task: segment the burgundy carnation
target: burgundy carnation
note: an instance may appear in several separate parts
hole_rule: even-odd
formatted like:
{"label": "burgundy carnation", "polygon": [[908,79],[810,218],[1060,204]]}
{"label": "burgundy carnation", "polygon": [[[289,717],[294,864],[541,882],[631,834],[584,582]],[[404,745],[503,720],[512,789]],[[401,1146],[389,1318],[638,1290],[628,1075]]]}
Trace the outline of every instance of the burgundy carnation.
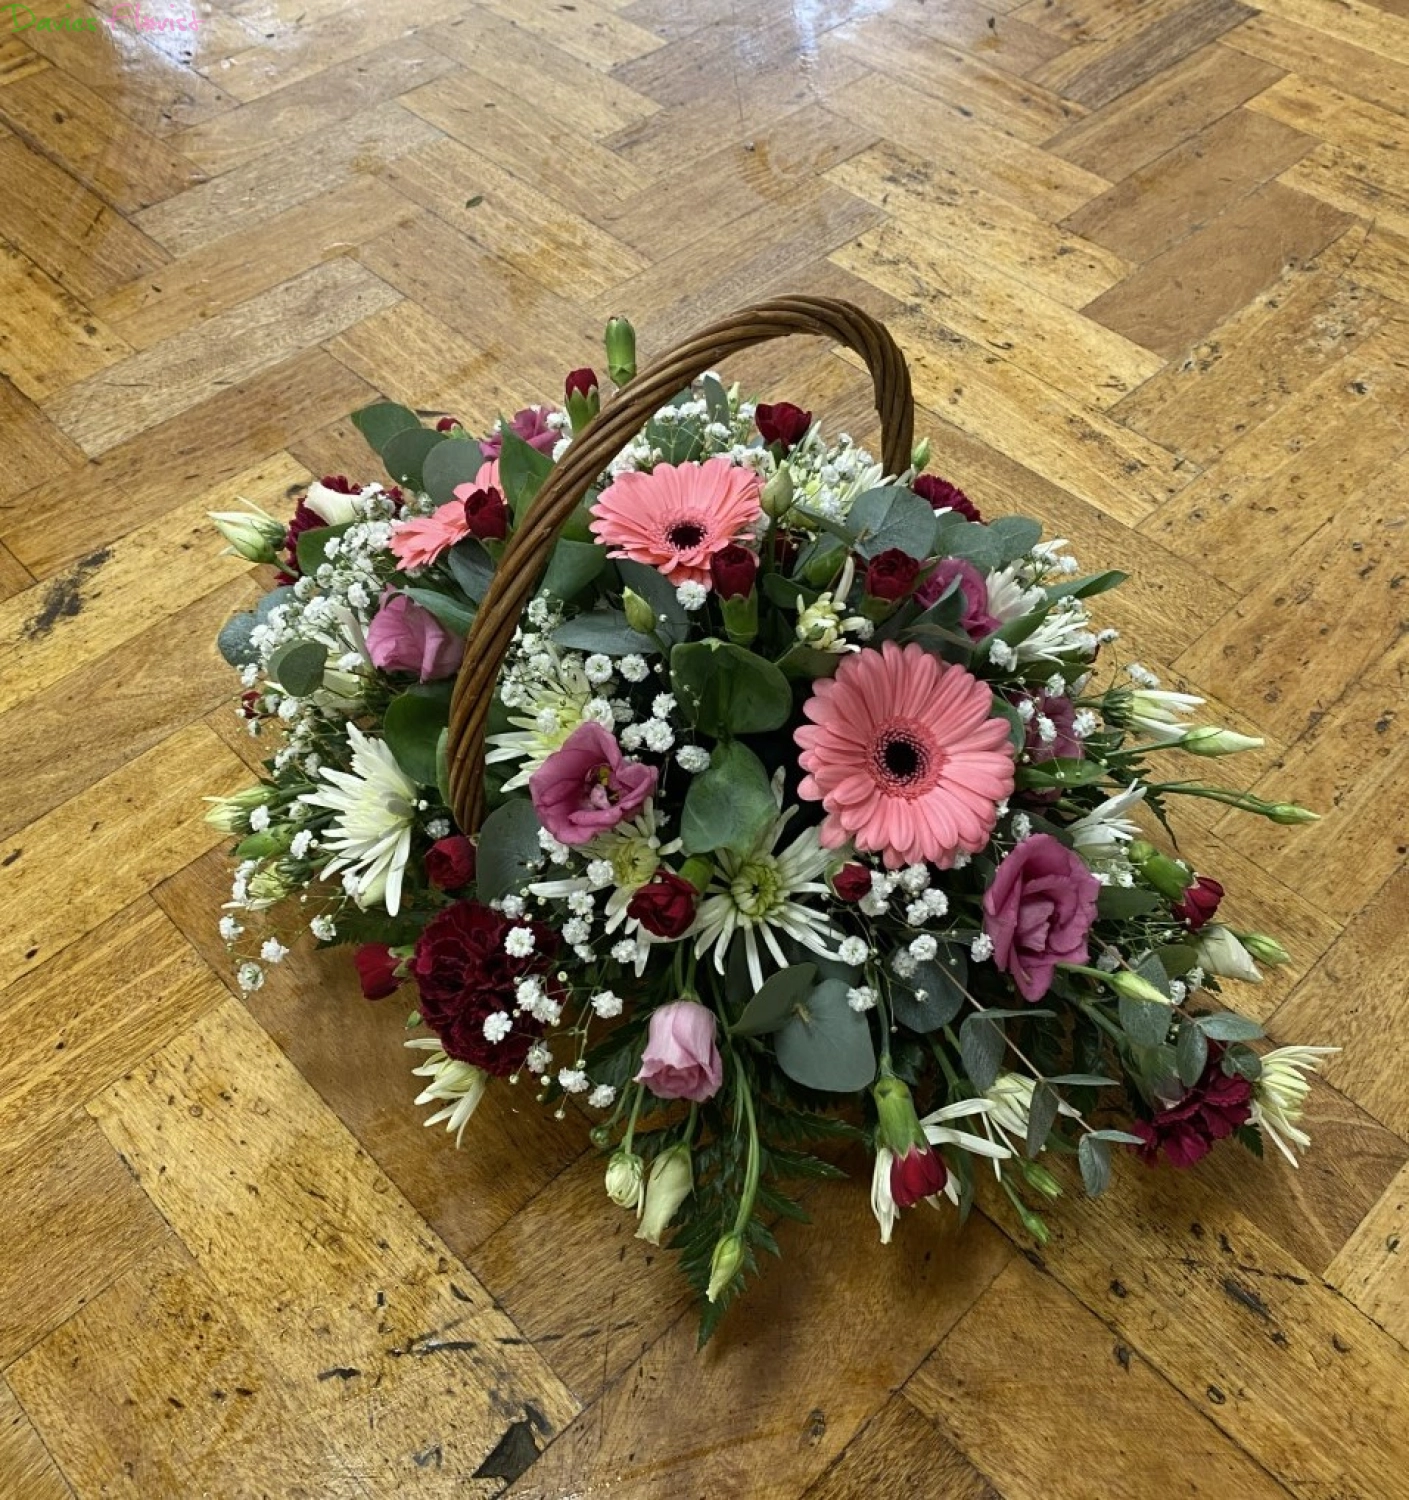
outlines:
{"label": "burgundy carnation", "polygon": [[1181,900],[1172,906],[1172,913],[1192,931],[1196,931],[1206,925],[1216,914],[1224,894],[1224,888],[1215,878],[1199,875],[1191,885],[1187,887]]}
{"label": "burgundy carnation", "polygon": [[915,493],[928,501],[935,510],[949,508],[971,522],[982,523],[983,517],[978,509],[959,488],[941,477],[929,475],[919,475],[912,483],[911,488]]}
{"label": "burgundy carnation", "polygon": [[790,403],[782,402],[774,404],[759,404],[755,410],[755,420],[760,433],[768,444],[776,443],[786,448],[791,448],[805,436],[811,425],[813,414]]}
{"label": "burgundy carnation", "polygon": [[399,988],[401,981],[396,971],[400,962],[386,944],[362,944],[355,950],[354,961],[364,997],[370,1000],[379,1000],[392,994]]}
{"label": "burgundy carnation", "polygon": [[913,589],[922,565],[918,560],[898,548],[891,548],[883,551],[871,560],[865,578],[864,588],[867,595],[888,602],[897,602],[907,597]]}
{"label": "burgundy carnation", "polygon": [[469,535],[480,540],[503,540],[508,534],[509,511],[502,495],[496,487],[472,490],[464,501],[465,517]]}
{"label": "burgundy carnation", "polygon": [[853,903],[859,902],[870,893],[872,886],[872,873],[870,869],[858,863],[845,864],[832,878],[832,885],[836,895],[840,900]]}
{"label": "burgundy carnation", "polygon": [[1252,1085],[1244,1076],[1225,1074],[1221,1063],[1223,1049],[1218,1043],[1210,1043],[1208,1060],[1200,1079],[1170,1108],[1158,1110],[1152,1121],[1135,1120],[1131,1131],[1141,1136],[1145,1144],[1134,1148],[1147,1165],[1156,1165],[1161,1151],[1175,1168],[1189,1168],[1209,1153],[1215,1141],[1226,1139],[1251,1118]]}
{"label": "burgundy carnation", "polygon": [[459,419],[446,414],[438,419],[435,425],[436,432],[451,432],[463,425]]}
{"label": "burgundy carnation", "polygon": [[572,371],[567,375],[565,383],[565,397],[570,398],[575,394],[580,394],[585,397],[598,388],[598,380],[594,371],[589,367],[583,367]]}
{"label": "burgundy carnation", "polygon": [[[419,988],[421,1020],[435,1032],[447,1054],[500,1077],[521,1069],[530,1046],[543,1027],[528,1014],[513,1015],[518,980],[541,975],[547,995],[562,1001],[561,987],[547,975],[557,948],[557,936],[543,923],[514,921],[478,901],[459,901],[440,912],[423,930],[409,969]],[[536,947],[520,958],[506,952],[505,938],[516,927],[532,932]],[[498,1014],[509,1018],[512,1029],[498,1041],[485,1036],[485,1020]]]}
{"label": "burgundy carnation", "polygon": [[671,871],[663,869],[633,894],[626,910],[627,917],[637,920],[645,930],[655,936],[666,939],[680,938],[694,922],[699,893],[692,883]]}
{"label": "burgundy carnation", "polygon": [[455,891],[465,888],[476,876],[476,849],[471,840],[462,834],[453,834],[436,841],[427,852],[425,859],[426,876],[432,885],[442,890]]}
{"label": "burgundy carnation", "polygon": [[891,1195],[898,1208],[907,1208],[924,1199],[943,1191],[947,1180],[947,1169],[943,1158],[936,1152],[926,1147],[915,1146],[903,1156],[896,1155],[891,1163],[890,1178]]}
{"label": "burgundy carnation", "polygon": [[750,550],[737,544],[730,544],[714,554],[710,560],[711,581],[720,598],[748,597],[753,589],[759,565],[757,556]]}
{"label": "burgundy carnation", "polygon": [[288,527],[284,540],[287,556],[284,572],[293,582],[302,576],[298,560],[297,545],[299,537],[305,532],[326,526],[327,522],[301,498]]}

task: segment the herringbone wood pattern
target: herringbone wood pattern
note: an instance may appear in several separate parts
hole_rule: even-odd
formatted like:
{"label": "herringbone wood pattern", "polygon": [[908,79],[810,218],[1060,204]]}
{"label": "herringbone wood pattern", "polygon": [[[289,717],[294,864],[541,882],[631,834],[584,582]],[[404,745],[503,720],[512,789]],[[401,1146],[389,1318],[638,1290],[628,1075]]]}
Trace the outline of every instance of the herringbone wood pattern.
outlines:
{"label": "herringbone wood pattern", "polygon": [[[1409,1098],[1404,970],[1409,966],[1409,643],[1409,7],[1401,0],[573,0],[215,0],[194,32],[52,30],[39,0],[0,35],[0,786],[0,1149],[7,1201],[0,1265],[0,1495],[22,1497],[494,1495],[1051,1497],[1290,1496],[1370,1500],[1409,1495]],[[604,316],[628,312],[647,351],[760,294],[804,289],[849,296],[888,318],[909,354],[937,462],[989,511],[1039,515],[1088,562],[1133,573],[1106,611],[1136,655],[1268,743],[1214,773],[1322,808],[1323,823],[1293,831],[1186,808],[1187,853],[1223,874],[1237,918],[1287,934],[1296,964],[1237,998],[1281,1040],[1341,1043],[1311,1111],[1316,1148],[1300,1170],[1228,1162],[1183,1178],[1130,1170],[1107,1200],[1064,1202],[1041,1255],[983,1218],[962,1233],[918,1211],[882,1251],[859,1183],[813,1194],[815,1218],[703,1358],[669,1258],[645,1257],[605,1195],[583,1129],[492,1098],[459,1155],[412,1113],[399,1014],[361,1002],[338,961],[301,954],[246,1004],[235,997],[212,923],[226,875],[198,799],[239,785],[254,752],[227,707],[233,681],[211,647],[217,625],[256,588],[202,523],[240,495],[279,511],[292,488],[325,471],[376,474],[345,413],[378,394],[478,422],[558,390],[563,370],[593,360]],[[858,371],[827,348],[772,348],[743,372],[753,386],[871,435]]]}

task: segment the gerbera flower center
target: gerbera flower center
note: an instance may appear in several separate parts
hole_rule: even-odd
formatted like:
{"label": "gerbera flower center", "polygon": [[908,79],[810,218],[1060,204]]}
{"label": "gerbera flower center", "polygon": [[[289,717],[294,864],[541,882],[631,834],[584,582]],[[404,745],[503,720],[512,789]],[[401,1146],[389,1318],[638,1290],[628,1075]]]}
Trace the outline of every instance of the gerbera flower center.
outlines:
{"label": "gerbera flower center", "polygon": [[706,528],[695,521],[679,521],[671,526],[666,533],[666,539],[671,546],[677,550],[685,550],[699,546],[705,540]]}
{"label": "gerbera flower center", "polygon": [[920,727],[906,722],[887,724],[873,741],[871,760],[873,777],[885,792],[898,796],[918,795],[928,789],[937,779],[944,763],[944,756]]}
{"label": "gerbera flower center", "polygon": [[730,884],[730,897],[741,915],[756,920],[766,917],[777,905],[783,886],[775,859],[769,856],[751,860],[742,865]]}

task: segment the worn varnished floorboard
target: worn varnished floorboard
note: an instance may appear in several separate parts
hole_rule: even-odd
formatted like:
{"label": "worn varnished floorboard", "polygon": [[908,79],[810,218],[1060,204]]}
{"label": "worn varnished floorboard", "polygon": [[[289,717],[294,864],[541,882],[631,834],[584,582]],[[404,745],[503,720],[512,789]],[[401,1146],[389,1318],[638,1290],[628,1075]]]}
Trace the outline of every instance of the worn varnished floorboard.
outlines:
{"label": "worn varnished floorboard", "polygon": [[[1409,876],[1409,9],[1402,0],[574,0],[219,0],[194,12],[175,2],[145,14],[200,17],[189,32],[24,29],[0,6],[0,1161],[0,1497],[728,1496],[1388,1500],[1409,1494]],[[1321,808],[1323,823],[1288,831],[1192,809],[1186,849],[1224,874],[1235,916],[1286,932],[1296,964],[1238,999],[1280,1040],[1340,1043],[1312,1105],[1317,1148],[1298,1171],[1243,1160],[1179,1178],[1128,1170],[1108,1200],[1061,1204],[1041,1255],[984,1217],[963,1232],[918,1212],[883,1251],[858,1183],[814,1192],[806,1229],[702,1357],[669,1258],[643,1255],[606,1199],[584,1129],[490,1097],[461,1154],[413,1115],[397,1013],[362,1003],[339,961],[302,953],[242,1004],[212,930],[225,872],[197,798],[239,785],[247,758],[212,635],[255,585],[202,529],[202,512],[244,496],[279,509],[289,489],[324,471],[375,473],[345,414],[378,393],[482,423],[593,360],[604,315],[629,313],[647,351],[753,296],[799,288],[850,296],[890,319],[908,350],[938,462],[989,511],[1027,510],[1133,581],[1109,606],[1129,650],[1268,738],[1267,750],[1214,772]],[[863,435],[871,426],[856,368],[827,348],[769,349],[746,373]]]}

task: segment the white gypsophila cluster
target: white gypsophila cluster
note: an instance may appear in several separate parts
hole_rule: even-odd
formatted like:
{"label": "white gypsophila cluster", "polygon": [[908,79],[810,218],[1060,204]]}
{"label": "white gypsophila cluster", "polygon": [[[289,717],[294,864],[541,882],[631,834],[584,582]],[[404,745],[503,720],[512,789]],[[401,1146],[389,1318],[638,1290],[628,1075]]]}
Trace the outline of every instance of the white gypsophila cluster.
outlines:
{"label": "white gypsophila cluster", "polygon": [[[729,412],[728,422],[717,420],[703,394],[694,394],[683,401],[659,408],[649,425],[621,450],[608,466],[606,480],[624,472],[647,471],[665,460],[664,450],[653,442],[652,431],[658,438],[664,430],[687,428],[702,441],[701,457],[728,456],[766,478],[775,469],[772,457],[760,444],[753,427],[754,405],[740,400],[736,385],[726,393]],[[696,393],[702,390],[703,375],[691,389]]]}
{"label": "white gypsophila cluster", "polygon": [[832,520],[844,519],[857,496],[888,482],[883,469],[868,451],[856,445],[847,433],[839,434],[834,445],[826,446],[816,426],[788,455],[786,463],[792,483],[795,508],[804,513],[796,519],[805,524],[806,512]]}

